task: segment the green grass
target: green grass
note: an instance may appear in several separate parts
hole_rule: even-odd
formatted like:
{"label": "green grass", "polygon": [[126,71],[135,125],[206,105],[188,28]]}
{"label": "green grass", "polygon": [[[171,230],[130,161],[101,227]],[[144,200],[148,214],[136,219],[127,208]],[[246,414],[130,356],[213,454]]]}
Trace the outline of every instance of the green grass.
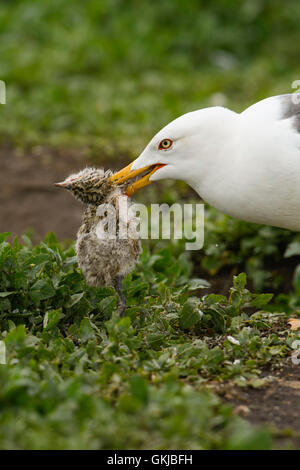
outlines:
{"label": "green grass", "polygon": [[237,111],[261,98],[277,93],[292,92],[291,83],[300,77],[300,69],[298,57],[300,6],[298,0],[280,1],[243,0],[231,1],[218,0],[211,3],[192,0],[183,5],[182,1],[110,0],[88,0],[83,3],[63,0],[29,1],[16,0],[2,3],[0,10],[0,53],[1,59],[0,78],[7,84],[7,105],[1,106],[0,133],[2,140],[12,139],[18,146],[35,145],[83,146],[113,156],[120,151],[136,155],[159,128],[182,113],[209,105],[223,102]]}
{"label": "green grass", "polygon": [[[246,288],[246,274],[235,277],[228,297],[211,294],[206,296],[199,295],[208,284],[202,279],[191,279],[191,263],[178,245],[151,252],[145,249],[135,272],[123,282],[128,305],[125,318],[120,319],[116,312],[116,294],[112,288],[89,288],[76,264],[73,246],[62,248],[51,233],[40,245],[34,246],[25,236],[23,246],[16,240],[11,244],[5,240],[9,234],[2,234],[0,248],[0,316],[1,338],[6,344],[8,364],[0,366],[0,449],[119,449],[142,448],[243,449],[271,448],[270,430],[254,428],[233,413],[232,407],[223,403],[207,384],[217,381],[230,382],[243,387],[264,385],[259,373],[264,367],[290,354],[296,335],[287,326],[287,314],[264,311],[273,296],[269,294],[252,294]],[[249,316],[249,308],[258,312]]]}

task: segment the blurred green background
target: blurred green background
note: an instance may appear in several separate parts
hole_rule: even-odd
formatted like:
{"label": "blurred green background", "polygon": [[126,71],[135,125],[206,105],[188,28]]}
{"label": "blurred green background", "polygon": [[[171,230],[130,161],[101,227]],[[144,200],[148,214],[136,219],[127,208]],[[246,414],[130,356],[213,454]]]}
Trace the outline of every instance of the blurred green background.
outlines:
{"label": "blurred green background", "polygon": [[260,99],[273,94],[291,92],[291,82],[300,77],[299,45],[300,3],[296,0],[215,0],[211,2],[196,0],[183,1],[105,0],[68,1],[64,0],[24,1],[1,1],[0,14],[0,78],[7,83],[7,105],[1,107],[0,134],[2,139],[12,138],[19,146],[42,144],[92,147],[113,154],[121,149],[135,156],[159,128],[182,113],[214,104],[224,104],[237,111]]}

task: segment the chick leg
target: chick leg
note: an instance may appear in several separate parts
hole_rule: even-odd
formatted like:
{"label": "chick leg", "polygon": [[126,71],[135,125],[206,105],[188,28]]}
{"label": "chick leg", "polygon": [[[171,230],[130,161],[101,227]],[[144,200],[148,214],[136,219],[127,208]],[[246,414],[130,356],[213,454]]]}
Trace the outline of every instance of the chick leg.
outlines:
{"label": "chick leg", "polygon": [[122,287],[122,283],[123,277],[119,276],[116,276],[114,279],[114,287],[117,293],[119,298],[118,307],[119,315],[122,316],[126,307],[126,299],[123,292]]}

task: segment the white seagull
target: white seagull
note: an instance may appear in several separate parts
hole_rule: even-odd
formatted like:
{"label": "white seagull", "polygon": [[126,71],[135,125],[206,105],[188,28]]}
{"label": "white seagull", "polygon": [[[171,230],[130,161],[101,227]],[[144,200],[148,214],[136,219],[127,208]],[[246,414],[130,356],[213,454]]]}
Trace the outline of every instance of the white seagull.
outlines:
{"label": "white seagull", "polygon": [[300,231],[300,93],[293,93],[268,98],[251,106],[240,114],[223,107],[211,107],[184,114],[167,125],[155,135],[138,158],[128,166],[111,177],[116,184],[122,184],[132,178],[139,177],[128,188],[128,195],[152,182],[166,178],[184,181],[194,189],[204,201],[232,217],[247,221]]}

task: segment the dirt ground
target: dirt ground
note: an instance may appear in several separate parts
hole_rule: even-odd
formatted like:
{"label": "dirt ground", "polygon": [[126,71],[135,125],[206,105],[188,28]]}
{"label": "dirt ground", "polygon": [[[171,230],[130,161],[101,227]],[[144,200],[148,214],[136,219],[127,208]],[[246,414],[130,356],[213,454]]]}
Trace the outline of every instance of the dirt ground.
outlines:
{"label": "dirt ground", "polygon": [[[58,150],[54,151],[44,148],[35,148],[29,152],[15,150],[10,146],[0,148],[1,169],[0,180],[0,232],[9,231],[14,235],[20,235],[30,228],[34,231],[34,239],[37,243],[50,231],[54,231],[60,240],[67,238],[74,238],[81,221],[82,206],[70,193],[59,188],[53,187],[53,183],[63,180],[66,176],[83,168],[91,162],[88,155],[79,150]],[[291,442],[294,447],[300,449],[300,365],[296,366],[288,359],[282,366],[266,373],[276,377],[267,387],[252,389],[224,390],[220,392],[226,399],[234,404],[236,411],[250,421],[256,424],[268,424],[274,426],[280,431],[278,436],[277,443],[279,447],[286,446]],[[224,290],[224,276],[212,286],[215,291]],[[109,162],[104,166],[113,168],[116,163],[119,169],[128,162],[125,156],[112,166]],[[231,284],[231,275],[228,281],[228,289]]]}
{"label": "dirt ground", "polygon": [[[68,175],[81,169],[92,162],[85,152],[78,150],[53,150],[37,147],[29,152],[21,150],[15,150],[9,146],[0,148],[1,171],[0,176],[0,231],[10,231],[13,236],[22,234],[29,229],[34,231],[34,240],[38,243],[49,231],[54,231],[60,240],[67,238],[74,238],[80,225],[82,210],[82,206],[73,196],[63,189],[54,187],[53,183],[61,181]],[[107,165],[114,169],[115,160],[113,165]],[[127,163],[125,156],[123,165]],[[120,162],[120,169],[123,164]]]}
{"label": "dirt ground", "polygon": [[276,430],[276,437],[275,441],[278,448],[290,448],[300,449],[300,365],[293,364],[291,358],[287,358],[283,363],[274,367],[270,370],[265,371],[263,375],[271,378],[267,385],[261,388],[251,388],[243,389],[239,388],[232,391],[226,391],[225,396],[235,407],[235,412],[257,425],[266,425]]}

